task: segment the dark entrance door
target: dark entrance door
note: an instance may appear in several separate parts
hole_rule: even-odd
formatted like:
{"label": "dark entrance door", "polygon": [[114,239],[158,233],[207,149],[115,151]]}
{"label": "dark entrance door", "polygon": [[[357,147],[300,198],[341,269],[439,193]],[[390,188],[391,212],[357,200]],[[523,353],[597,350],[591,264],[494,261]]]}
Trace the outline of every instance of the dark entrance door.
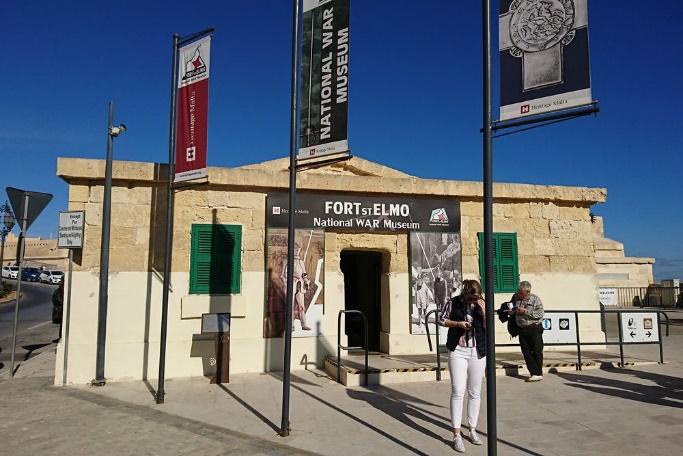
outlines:
{"label": "dark entrance door", "polygon": [[[379,346],[381,326],[381,285],[380,281],[382,272],[382,254],[378,252],[358,251],[342,251],[341,256],[341,269],[344,275],[345,293],[345,310],[361,310],[368,320],[368,347],[370,351],[379,351]],[[361,317],[356,315],[346,315],[345,332],[348,337],[349,346],[363,346],[363,326]]]}

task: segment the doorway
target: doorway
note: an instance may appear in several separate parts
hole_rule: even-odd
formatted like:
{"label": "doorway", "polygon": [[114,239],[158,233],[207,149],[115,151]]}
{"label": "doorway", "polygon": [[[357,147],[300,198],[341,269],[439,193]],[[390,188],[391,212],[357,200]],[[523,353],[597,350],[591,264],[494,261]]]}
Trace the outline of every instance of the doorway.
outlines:
{"label": "doorway", "polygon": [[[382,257],[381,252],[361,251],[341,251],[341,270],[344,275],[345,305],[345,310],[359,310],[366,316],[368,324],[368,350],[378,352],[380,347],[381,315],[381,293]],[[348,337],[348,346],[364,346],[363,324],[361,317],[357,315],[345,315],[345,333]]]}

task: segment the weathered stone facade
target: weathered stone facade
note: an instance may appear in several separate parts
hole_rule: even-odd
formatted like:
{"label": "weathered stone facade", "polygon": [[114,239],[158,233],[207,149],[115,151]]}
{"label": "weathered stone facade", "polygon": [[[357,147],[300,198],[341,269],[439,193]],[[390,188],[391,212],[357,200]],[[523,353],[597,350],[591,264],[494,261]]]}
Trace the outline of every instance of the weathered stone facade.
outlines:
{"label": "weathered stone facade", "polygon": [[[208,184],[176,191],[173,239],[172,286],[169,313],[168,377],[201,375],[207,371],[202,353],[213,347],[196,341],[202,312],[232,312],[232,372],[277,370],[281,364],[281,339],[262,339],[265,292],[266,194],[288,188],[287,160],[277,160],[238,168],[210,168]],[[112,207],[110,303],[108,347],[114,358],[126,357],[128,365],[109,360],[108,378],[145,378],[156,369],[166,202],[166,167],[151,163],[115,162]],[[494,231],[517,233],[520,279],[530,281],[549,309],[595,309],[598,303],[595,258],[590,206],[606,200],[606,189],[519,184],[495,184],[494,189]],[[381,348],[388,353],[424,353],[425,337],[411,334],[408,318],[409,298],[408,234],[350,234],[328,230],[325,235],[325,299],[324,337],[294,340],[293,360],[306,356],[319,362],[336,344],[336,315],[344,306],[344,279],[340,267],[340,253],[348,248],[383,252]],[[480,183],[418,178],[354,157],[349,161],[298,173],[298,189],[375,195],[456,197],[460,200],[463,277],[479,279],[479,249],[477,233],[483,231],[482,187]],[[73,321],[82,328],[73,332],[69,360],[75,366],[69,374],[71,381],[82,382],[92,378],[101,231],[104,161],[61,158],[56,172],[69,184],[69,210],[86,210],[85,246],[75,265]],[[192,223],[238,224],[242,226],[242,294],[227,296],[195,296],[188,291]],[[496,328],[498,338],[508,341],[503,325]],[[593,321],[582,322],[582,328],[591,329]],[[496,296],[497,303],[510,296]]]}

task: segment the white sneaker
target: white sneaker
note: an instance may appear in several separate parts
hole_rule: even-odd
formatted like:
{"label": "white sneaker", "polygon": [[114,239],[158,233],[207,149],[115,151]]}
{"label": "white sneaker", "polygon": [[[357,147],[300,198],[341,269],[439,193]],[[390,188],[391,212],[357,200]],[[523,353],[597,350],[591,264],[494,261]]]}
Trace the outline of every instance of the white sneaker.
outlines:
{"label": "white sneaker", "polygon": [[456,452],[464,453],[466,451],[464,443],[462,436],[459,434],[453,437],[453,447]]}
{"label": "white sneaker", "polygon": [[470,432],[470,439],[473,445],[483,445],[483,441],[482,440],[475,429],[471,427]]}
{"label": "white sneaker", "polygon": [[532,375],[525,381],[530,382],[538,382],[543,380],[543,376],[537,375]]}

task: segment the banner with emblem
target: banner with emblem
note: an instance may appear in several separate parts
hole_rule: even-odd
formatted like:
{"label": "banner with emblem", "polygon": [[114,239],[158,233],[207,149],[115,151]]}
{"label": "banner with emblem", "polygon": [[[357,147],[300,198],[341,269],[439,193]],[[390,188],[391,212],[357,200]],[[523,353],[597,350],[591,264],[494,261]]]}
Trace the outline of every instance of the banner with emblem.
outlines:
{"label": "banner with emblem", "polygon": [[175,153],[176,158],[175,171],[175,182],[187,181],[206,177],[207,157],[207,136],[208,92],[210,61],[210,51],[211,37],[208,36],[179,48],[177,92],[177,127]]}
{"label": "banner with emblem", "polygon": [[348,109],[349,81],[349,0],[303,0],[303,35],[301,73],[300,114],[300,149],[297,157],[299,161],[334,155],[348,155],[347,121]]}
{"label": "banner with emblem", "polygon": [[500,0],[499,33],[500,75],[500,120],[506,120],[586,105],[592,103],[589,57],[588,30],[588,0]]}

